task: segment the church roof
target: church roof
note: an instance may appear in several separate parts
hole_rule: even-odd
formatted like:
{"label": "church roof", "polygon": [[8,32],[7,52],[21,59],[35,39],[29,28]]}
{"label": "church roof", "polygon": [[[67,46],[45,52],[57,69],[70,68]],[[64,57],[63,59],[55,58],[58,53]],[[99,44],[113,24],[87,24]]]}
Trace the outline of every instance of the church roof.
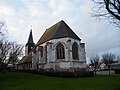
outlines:
{"label": "church roof", "polygon": [[62,19],[61,21],[52,26],[46,30],[42,36],[37,43],[37,45],[44,43],[49,40],[54,39],[62,38],[67,37],[73,38],[79,40],[81,40],[73,31]]}
{"label": "church roof", "polygon": [[20,64],[30,62],[32,61],[32,52],[31,52],[27,55],[29,56],[23,56],[23,58],[17,63]]}
{"label": "church roof", "polygon": [[33,39],[32,32],[32,28],[29,35],[28,41],[26,45],[29,44],[34,44]]}

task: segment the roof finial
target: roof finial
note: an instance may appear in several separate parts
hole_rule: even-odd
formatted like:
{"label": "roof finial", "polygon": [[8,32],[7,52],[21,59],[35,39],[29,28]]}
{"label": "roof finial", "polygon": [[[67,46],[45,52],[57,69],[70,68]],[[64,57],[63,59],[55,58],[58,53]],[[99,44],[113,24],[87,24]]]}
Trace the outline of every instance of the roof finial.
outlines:
{"label": "roof finial", "polygon": [[32,24],[31,27],[30,25],[31,29],[30,30],[32,31]]}

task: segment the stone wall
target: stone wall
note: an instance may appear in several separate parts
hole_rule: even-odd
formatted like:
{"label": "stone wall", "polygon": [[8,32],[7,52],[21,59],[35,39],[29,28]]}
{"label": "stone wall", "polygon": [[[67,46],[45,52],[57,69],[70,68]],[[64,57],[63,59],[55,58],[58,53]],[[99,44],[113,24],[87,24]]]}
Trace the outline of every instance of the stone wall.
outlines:
{"label": "stone wall", "polygon": [[[86,66],[86,57],[85,48],[85,44],[81,43],[81,41],[70,38],[62,38],[60,39],[54,39],[40,45],[37,47],[43,47],[43,54],[41,57],[41,52],[37,50],[36,50],[37,52],[36,53],[32,53],[33,58],[32,59],[32,67],[33,69],[37,69],[36,64],[37,63],[39,64],[39,68],[43,68],[44,69],[49,68],[58,69],[62,68],[66,69],[64,68],[76,67],[80,67],[82,68]],[[60,43],[62,43],[64,47],[65,51],[65,59],[63,60],[57,60],[56,55],[56,46]],[[75,41],[78,45],[78,48],[79,60],[73,60],[72,53],[72,46]],[[73,62],[76,61],[78,62]]]}

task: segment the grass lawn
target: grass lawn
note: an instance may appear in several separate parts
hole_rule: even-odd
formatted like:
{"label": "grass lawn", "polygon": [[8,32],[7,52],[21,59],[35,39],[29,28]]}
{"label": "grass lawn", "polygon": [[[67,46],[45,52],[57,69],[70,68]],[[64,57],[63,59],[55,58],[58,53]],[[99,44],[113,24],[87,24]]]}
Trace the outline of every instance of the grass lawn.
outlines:
{"label": "grass lawn", "polygon": [[0,71],[0,90],[120,90],[120,75],[103,76],[90,77],[84,78],[65,78],[55,77],[51,77],[39,75],[29,73],[15,72],[9,72],[1,73]]}

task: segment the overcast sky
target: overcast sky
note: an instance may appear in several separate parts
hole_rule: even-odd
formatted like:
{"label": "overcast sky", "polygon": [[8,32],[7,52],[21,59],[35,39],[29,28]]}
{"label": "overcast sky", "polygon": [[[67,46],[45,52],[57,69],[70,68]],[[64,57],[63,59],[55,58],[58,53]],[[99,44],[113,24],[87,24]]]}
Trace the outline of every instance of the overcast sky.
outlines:
{"label": "overcast sky", "polygon": [[31,27],[32,24],[32,27],[34,40],[35,44],[47,28],[61,20],[64,20],[72,29],[72,30],[83,40],[81,41],[86,43],[86,52],[88,57],[91,56],[98,54],[100,54],[106,52],[113,52],[119,55],[120,55],[120,29],[115,27],[114,26],[109,24],[107,21],[103,20],[97,20],[94,18],[90,16],[91,8],[92,8],[92,4],[91,0],[0,0],[0,19],[6,21],[6,23],[8,30],[8,36],[9,40],[13,41],[17,41],[17,42],[22,44],[26,44]]}

